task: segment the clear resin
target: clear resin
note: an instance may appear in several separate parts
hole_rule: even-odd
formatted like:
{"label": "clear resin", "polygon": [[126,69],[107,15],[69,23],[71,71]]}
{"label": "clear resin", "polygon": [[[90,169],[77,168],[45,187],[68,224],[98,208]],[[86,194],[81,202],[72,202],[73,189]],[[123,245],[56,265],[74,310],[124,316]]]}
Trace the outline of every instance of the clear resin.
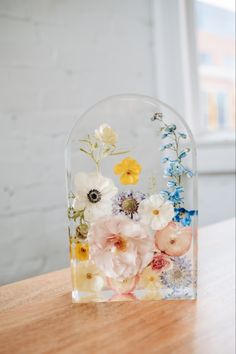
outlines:
{"label": "clear resin", "polygon": [[68,222],[72,283],[72,301],[76,303],[85,302],[149,300],[196,299],[197,259],[197,196],[196,149],[191,132],[186,123],[175,111],[157,99],[138,95],[120,95],[108,98],[96,104],[79,118],[70,135],[66,150],[66,166],[68,201]]}

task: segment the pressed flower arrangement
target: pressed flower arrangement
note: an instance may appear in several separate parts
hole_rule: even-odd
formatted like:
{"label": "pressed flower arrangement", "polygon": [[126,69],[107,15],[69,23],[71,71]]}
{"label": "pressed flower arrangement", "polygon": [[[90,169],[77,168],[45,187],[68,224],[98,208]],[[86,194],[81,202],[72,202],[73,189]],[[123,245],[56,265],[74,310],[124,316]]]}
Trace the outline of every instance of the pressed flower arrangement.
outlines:
{"label": "pressed flower arrangement", "polygon": [[197,258],[196,153],[191,132],[181,117],[168,106],[153,98],[135,95],[123,95],[109,98],[96,104],[80,118],[71,132],[66,151],[67,184],[68,192],[68,222],[71,267],[73,288],[72,302],[153,300],[170,299],[196,299]]}

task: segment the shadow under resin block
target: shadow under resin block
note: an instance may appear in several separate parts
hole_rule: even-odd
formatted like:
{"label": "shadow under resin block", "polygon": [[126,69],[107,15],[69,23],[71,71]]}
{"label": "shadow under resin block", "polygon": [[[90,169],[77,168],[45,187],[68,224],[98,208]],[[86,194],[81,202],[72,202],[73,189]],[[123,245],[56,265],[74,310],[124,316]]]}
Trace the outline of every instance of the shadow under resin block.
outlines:
{"label": "shadow under resin block", "polygon": [[70,254],[72,281],[72,302],[189,299],[196,299],[197,257],[197,199],[196,154],[194,141],[190,130],[182,118],[167,105],[153,98],[136,95],[122,95],[108,98],[98,103],[79,118],[70,135],[66,150],[66,157]]}

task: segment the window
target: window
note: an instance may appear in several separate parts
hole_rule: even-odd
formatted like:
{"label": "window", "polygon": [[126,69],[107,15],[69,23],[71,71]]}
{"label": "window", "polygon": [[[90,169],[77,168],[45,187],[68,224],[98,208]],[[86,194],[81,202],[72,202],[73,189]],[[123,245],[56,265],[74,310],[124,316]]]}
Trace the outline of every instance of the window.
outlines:
{"label": "window", "polygon": [[192,130],[198,147],[198,159],[199,173],[233,173],[235,169],[234,129],[235,103],[234,79],[235,47],[234,41],[235,35],[234,31],[235,19],[234,0],[179,0],[173,1],[153,0],[153,22],[154,60],[155,76],[154,81],[157,97],[174,108],[185,118]]}
{"label": "window", "polygon": [[200,64],[205,65],[211,65],[212,63],[212,57],[210,53],[205,52],[201,51],[199,54],[199,58]]}
{"label": "window", "polygon": [[210,132],[214,132],[222,130],[233,130],[235,126],[235,75],[234,71],[235,55],[235,31],[234,27],[235,23],[234,0],[225,0],[220,2],[219,0],[197,0],[195,8],[196,14],[196,22],[197,48],[199,60],[199,65],[200,103],[202,107],[202,113],[204,118],[203,123],[205,128]]}

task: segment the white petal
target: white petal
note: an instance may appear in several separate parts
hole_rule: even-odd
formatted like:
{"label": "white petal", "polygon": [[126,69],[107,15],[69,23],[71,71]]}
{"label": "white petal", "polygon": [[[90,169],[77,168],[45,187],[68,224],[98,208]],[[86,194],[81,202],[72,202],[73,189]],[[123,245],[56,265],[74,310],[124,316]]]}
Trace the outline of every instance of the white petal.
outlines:
{"label": "white petal", "polygon": [[145,212],[151,208],[150,201],[147,199],[143,200],[139,205],[139,209],[137,210],[141,213],[144,213]]}
{"label": "white petal", "polygon": [[84,214],[85,215],[85,219],[89,222],[93,222],[102,217],[107,215],[111,215],[112,213],[112,208],[111,204],[101,203],[103,202],[99,202],[95,204],[90,203],[90,205],[86,207]]}
{"label": "white petal", "polygon": [[174,216],[175,212],[174,214],[174,209],[173,205],[169,203],[166,203],[161,207],[160,211],[162,215],[167,219],[165,220],[171,221],[171,220]]}
{"label": "white petal", "polygon": [[100,192],[101,190],[102,194],[106,194],[111,192],[111,191],[115,190],[115,192],[116,194],[118,190],[115,186],[112,180],[108,178],[104,178],[103,176],[100,177],[103,177],[98,180],[99,184]]}
{"label": "white petal", "polygon": [[76,190],[82,193],[87,193],[87,186],[88,178],[88,174],[87,174],[83,172],[78,172],[75,176],[75,184]]}
{"label": "white petal", "polygon": [[155,195],[151,195],[149,199],[152,205],[155,209],[157,209],[163,204],[164,200],[160,195],[156,194]]}
{"label": "white petal", "polygon": [[90,189],[96,189],[100,191],[102,186],[104,177],[99,173],[95,172],[90,172],[92,173],[87,174],[87,185],[89,188]]}
{"label": "white petal", "polygon": [[138,223],[134,223],[130,222],[132,223],[126,225],[121,228],[121,232],[123,235],[130,236],[134,236],[140,233],[140,229],[141,229],[139,224]]}
{"label": "white petal", "polygon": [[98,292],[102,290],[100,289],[102,289],[104,285],[104,281],[102,277],[100,276],[94,276],[93,274],[93,278],[89,280],[90,282],[90,287],[91,291]]}
{"label": "white petal", "polygon": [[151,228],[154,230],[158,230],[162,228],[162,224],[160,220],[160,217],[156,216],[152,218],[151,224]]}
{"label": "white petal", "polygon": [[148,225],[150,224],[152,220],[152,216],[151,213],[147,213],[146,215],[144,214],[142,215],[140,220],[143,224]]}
{"label": "white petal", "polygon": [[86,206],[87,204],[85,200],[84,199],[82,200],[78,199],[80,198],[75,198],[73,205],[73,207],[77,210],[83,210]]}
{"label": "white petal", "polygon": [[101,190],[102,195],[102,199],[108,201],[106,200],[110,200],[118,193],[118,189],[114,186],[110,187],[110,188],[105,190]]}

